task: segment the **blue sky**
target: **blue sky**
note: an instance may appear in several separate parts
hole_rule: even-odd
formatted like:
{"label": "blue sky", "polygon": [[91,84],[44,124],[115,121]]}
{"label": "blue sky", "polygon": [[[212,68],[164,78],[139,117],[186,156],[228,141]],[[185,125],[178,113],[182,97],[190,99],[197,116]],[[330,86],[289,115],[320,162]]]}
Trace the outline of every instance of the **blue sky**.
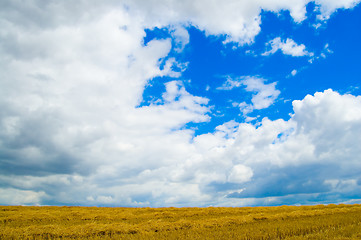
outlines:
{"label": "blue sky", "polygon": [[0,5],[0,205],[60,205],[157,207],[176,206],[260,206],[340,203],[361,203],[361,88],[361,31],[361,8],[358,0],[276,1],[162,1],[156,0],[91,1],[74,3],[69,1],[43,3],[39,1],[28,2],[6,1]]}

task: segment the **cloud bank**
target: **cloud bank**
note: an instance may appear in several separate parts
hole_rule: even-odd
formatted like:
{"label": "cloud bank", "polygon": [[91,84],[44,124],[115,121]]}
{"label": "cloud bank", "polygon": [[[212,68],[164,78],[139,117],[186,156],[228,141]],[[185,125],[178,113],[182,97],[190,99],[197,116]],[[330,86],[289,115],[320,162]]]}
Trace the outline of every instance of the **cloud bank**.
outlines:
{"label": "cloud bank", "polygon": [[[231,121],[220,125],[211,132],[195,136],[193,129],[185,127],[187,123],[199,123],[211,121],[209,98],[191,94],[179,79],[183,74],[177,70],[178,59],[168,57],[172,50],[181,52],[189,41],[189,35],[185,27],[191,25],[211,35],[223,36],[225,43],[250,44],[260,31],[260,9],[274,12],[289,11],[295,22],[305,20],[305,6],[310,1],[213,1],[136,1],[45,2],[37,1],[28,2],[8,1],[1,3],[0,12],[0,204],[36,204],[138,206],[184,206],[280,204],[285,201],[299,203],[327,202],[328,198],[343,201],[360,198],[360,172],[361,98],[350,95],[343,95],[331,90],[315,93],[293,103],[294,112],[290,120],[270,120],[266,118],[255,124]],[[274,83],[267,84],[257,78],[245,78],[241,83],[247,91],[255,93],[251,101],[254,109],[268,108],[280,95]],[[167,82],[161,100],[141,107],[144,89],[154,77],[170,77],[174,79]],[[360,1],[326,1],[317,1],[320,19],[327,19],[338,9],[352,7]],[[145,29],[169,27],[173,38],[156,39],[144,44]]]}

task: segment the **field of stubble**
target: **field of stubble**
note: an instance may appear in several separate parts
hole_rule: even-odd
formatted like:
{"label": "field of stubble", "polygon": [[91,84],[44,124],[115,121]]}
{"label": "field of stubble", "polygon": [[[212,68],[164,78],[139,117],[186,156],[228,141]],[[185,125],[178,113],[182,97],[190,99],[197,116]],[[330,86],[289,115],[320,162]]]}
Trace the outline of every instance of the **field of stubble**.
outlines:
{"label": "field of stubble", "polygon": [[283,206],[279,207],[209,208],[108,208],[86,207],[33,207],[11,206],[0,206],[0,239],[361,239],[361,205],[320,205],[316,206],[303,206],[299,207]]}

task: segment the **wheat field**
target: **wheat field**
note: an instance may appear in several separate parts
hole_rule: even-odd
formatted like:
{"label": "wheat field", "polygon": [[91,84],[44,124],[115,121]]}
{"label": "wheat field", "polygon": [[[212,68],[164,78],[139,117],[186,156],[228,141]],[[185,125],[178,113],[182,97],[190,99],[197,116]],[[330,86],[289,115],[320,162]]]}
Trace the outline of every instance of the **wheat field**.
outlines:
{"label": "wheat field", "polygon": [[225,208],[212,207],[204,208],[109,208],[87,207],[35,207],[13,206],[0,206],[0,239],[248,239],[361,239],[361,205],[319,205],[317,206],[301,206],[259,207]]}

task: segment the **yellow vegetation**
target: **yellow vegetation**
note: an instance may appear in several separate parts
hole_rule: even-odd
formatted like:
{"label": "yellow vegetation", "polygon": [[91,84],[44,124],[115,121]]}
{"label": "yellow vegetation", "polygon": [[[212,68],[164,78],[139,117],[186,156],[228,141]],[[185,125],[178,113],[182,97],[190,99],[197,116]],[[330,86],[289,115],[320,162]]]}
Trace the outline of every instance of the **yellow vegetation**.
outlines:
{"label": "yellow vegetation", "polygon": [[108,208],[86,207],[33,207],[11,206],[0,206],[0,239],[145,239],[361,239],[361,205],[320,205],[318,206],[306,206],[296,207],[290,206],[272,207],[218,208],[211,207],[207,208]]}

